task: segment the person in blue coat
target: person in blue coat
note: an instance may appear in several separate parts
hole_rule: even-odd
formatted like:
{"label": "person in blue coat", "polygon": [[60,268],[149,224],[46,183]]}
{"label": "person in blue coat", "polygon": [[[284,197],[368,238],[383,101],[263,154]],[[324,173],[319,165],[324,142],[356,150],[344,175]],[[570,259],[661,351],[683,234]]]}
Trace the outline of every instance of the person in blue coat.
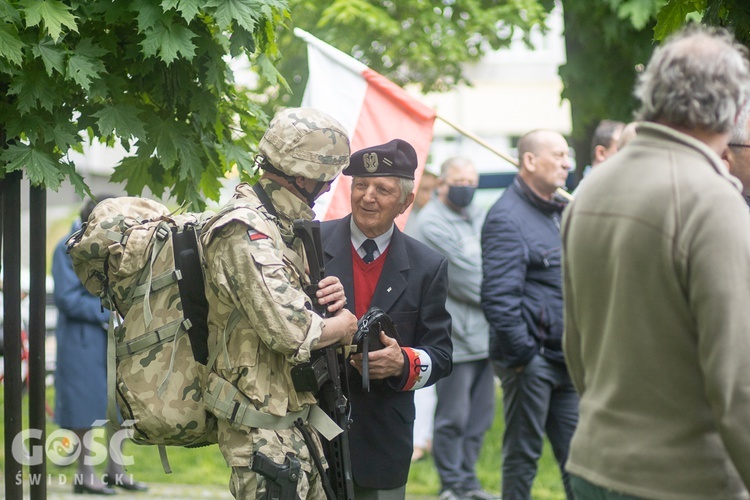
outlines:
{"label": "person in blue coat", "polygon": [[490,357],[502,385],[505,428],[502,449],[502,500],[525,500],[531,498],[532,485],[537,473],[537,462],[542,453],[544,434],[548,437],[561,471],[567,499],[574,499],[564,467],[578,415],[578,397],[566,367],[562,349],[563,321],[560,220],[566,202],[556,191],[564,185],[571,167],[568,144],[562,134],[549,130],[535,130],[524,135],[518,143],[520,170],[514,181],[490,209],[483,225],[481,238],[483,278],[481,288],[481,305],[490,326]]}
{"label": "person in blue coat", "polygon": [[[107,395],[106,356],[107,348],[107,331],[110,312],[102,308],[100,299],[86,290],[75,273],[66,245],[69,234],[57,244],[53,257],[52,270],[54,282],[54,299],[58,312],[56,333],[57,341],[57,363],[55,375],[55,419],[60,427],[74,431],[82,447],[78,460],[78,469],[74,481],[74,493],[90,493],[112,495],[116,493],[109,483],[131,490],[146,490],[146,484],[134,481],[130,475],[125,474],[122,465],[108,459],[106,475],[96,476],[94,465],[86,463],[85,458],[92,455],[88,441],[94,421],[106,419]],[[95,205],[94,200],[89,200],[81,211],[80,219],[74,222],[70,234],[81,228],[82,222],[87,220]],[[111,196],[102,196],[100,201]]]}

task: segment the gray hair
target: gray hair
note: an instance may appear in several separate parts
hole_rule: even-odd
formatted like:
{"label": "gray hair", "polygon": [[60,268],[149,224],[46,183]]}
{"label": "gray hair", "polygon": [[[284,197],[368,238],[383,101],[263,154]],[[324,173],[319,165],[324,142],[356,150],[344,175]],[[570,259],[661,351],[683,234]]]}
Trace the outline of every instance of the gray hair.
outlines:
{"label": "gray hair", "polygon": [[641,75],[635,89],[635,95],[642,103],[636,119],[661,122],[672,125],[718,133],[727,133],[732,127],[739,108],[747,100],[750,81],[750,66],[746,57],[747,49],[736,41],[727,30],[697,26],[689,26],[671,37],[661,46],[655,50],[645,70]]}
{"label": "gray hair", "polygon": [[414,190],[415,184],[414,180],[400,177],[398,179],[401,191],[399,199],[399,203],[404,203],[409,194]]}
{"label": "gray hair", "polygon": [[747,126],[750,115],[750,101],[745,103],[737,117],[736,123],[733,128],[729,142],[733,144],[745,144],[750,136],[750,131]]}

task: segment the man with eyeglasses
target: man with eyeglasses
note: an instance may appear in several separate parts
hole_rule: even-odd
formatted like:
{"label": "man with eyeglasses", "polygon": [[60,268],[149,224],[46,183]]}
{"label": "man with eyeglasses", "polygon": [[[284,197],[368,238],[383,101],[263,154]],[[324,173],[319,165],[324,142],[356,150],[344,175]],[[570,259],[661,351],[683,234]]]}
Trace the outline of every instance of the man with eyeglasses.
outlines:
{"label": "man with eyeglasses", "polygon": [[742,183],[745,200],[750,206],[750,103],[747,103],[738,116],[730,138],[728,146],[721,155],[722,159],[729,169],[730,173],[738,179]]}
{"label": "man with eyeglasses", "polygon": [[451,317],[446,308],[447,286],[447,260],[441,254],[400,231],[394,223],[396,217],[405,212],[414,200],[414,173],[418,164],[416,150],[406,141],[396,140],[354,152],[343,174],[351,177],[351,214],[343,219],[324,222],[321,227],[326,273],[340,278],[348,299],[347,306],[359,319],[373,306],[377,306],[390,316],[395,324],[402,344],[382,333],[380,339],[386,347],[368,354],[369,392],[363,389],[363,362],[361,353],[352,356],[348,379],[350,392],[352,424],[349,435],[355,498],[359,500],[399,500],[404,498],[413,448],[414,390],[433,384],[452,371]]}
{"label": "man with eyeglasses", "polygon": [[747,500],[750,483],[750,367],[748,363],[750,312],[750,216],[740,192],[740,185],[719,158],[728,145],[738,112],[750,96],[750,67],[746,48],[725,30],[693,26],[675,34],[655,50],[634,91],[641,103],[636,138],[588,177],[587,188],[567,206],[562,224],[565,325],[563,348],[569,371],[580,397],[580,416],[566,467],[577,500],[645,498]]}

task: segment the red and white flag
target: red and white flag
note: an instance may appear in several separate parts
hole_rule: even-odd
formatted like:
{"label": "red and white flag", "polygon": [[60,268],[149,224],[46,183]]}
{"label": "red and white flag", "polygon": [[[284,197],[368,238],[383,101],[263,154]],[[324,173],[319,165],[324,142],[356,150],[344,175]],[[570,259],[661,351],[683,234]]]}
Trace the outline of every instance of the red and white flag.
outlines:
{"label": "red and white flag", "polygon": [[[419,182],[426,162],[433,134],[433,126],[436,115],[435,110],[418,101],[403,89],[350,56],[329,45],[305,31],[295,27],[294,33],[308,44],[308,56],[309,76],[302,102],[303,106],[316,108],[326,112],[342,123],[349,133],[352,152],[399,138],[409,142],[416,150],[419,162],[415,177],[415,185]],[[340,175],[333,185],[331,191],[316,202],[315,211],[320,220],[338,219],[350,213],[350,179]],[[403,229],[408,211],[396,220],[398,226]]]}

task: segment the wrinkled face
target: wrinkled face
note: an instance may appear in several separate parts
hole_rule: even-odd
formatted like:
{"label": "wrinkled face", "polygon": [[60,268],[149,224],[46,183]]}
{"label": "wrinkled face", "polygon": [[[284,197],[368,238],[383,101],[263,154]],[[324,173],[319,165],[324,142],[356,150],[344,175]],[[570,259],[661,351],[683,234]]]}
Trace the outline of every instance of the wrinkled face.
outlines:
{"label": "wrinkled face", "polygon": [[563,136],[557,133],[550,132],[544,135],[535,153],[524,153],[524,168],[530,172],[531,176],[530,182],[535,190],[545,197],[551,197],[557,188],[565,186],[571,164],[569,157],[569,147]]}
{"label": "wrinkled face", "polygon": [[383,234],[390,229],[396,217],[405,212],[414,199],[414,194],[410,193],[402,203],[401,198],[401,187],[397,177],[354,177],[352,181],[351,197],[352,215],[354,221],[358,228],[369,238],[373,238]]}

